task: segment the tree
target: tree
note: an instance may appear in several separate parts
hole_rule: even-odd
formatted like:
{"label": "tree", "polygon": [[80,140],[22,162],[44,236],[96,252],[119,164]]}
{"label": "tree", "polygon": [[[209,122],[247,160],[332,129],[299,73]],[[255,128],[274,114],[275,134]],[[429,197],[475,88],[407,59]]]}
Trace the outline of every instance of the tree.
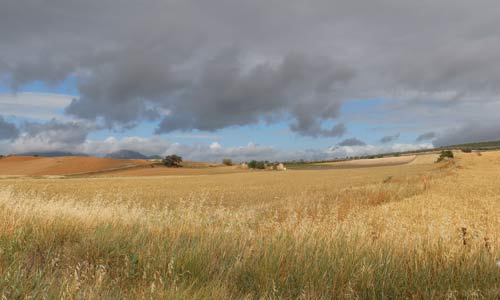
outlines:
{"label": "tree", "polygon": [[265,169],[266,167],[266,163],[263,161],[259,161],[253,160],[248,163],[248,167],[254,169]]}
{"label": "tree", "polygon": [[448,150],[443,150],[440,155],[437,161],[436,162],[438,163],[444,160],[445,159],[453,159],[454,157],[454,155],[452,151]]}
{"label": "tree", "polygon": [[181,167],[182,157],[179,156],[174,154],[175,155],[171,155],[164,157],[166,158],[162,160],[162,163],[167,167]]}
{"label": "tree", "polygon": [[266,167],[266,163],[263,161],[258,161],[256,165],[256,169],[265,169]]}
{"label": "tree", "polygon": [[256,168],[257,161],[255,160],[253,160],[249,162],[248,165],[249,168],[254,169]]}
{"label": "tree", "polygon": [[232,166],[233,164],[232,160],[228,158],[224,158],[222,162],[224,165],[228,166]]}

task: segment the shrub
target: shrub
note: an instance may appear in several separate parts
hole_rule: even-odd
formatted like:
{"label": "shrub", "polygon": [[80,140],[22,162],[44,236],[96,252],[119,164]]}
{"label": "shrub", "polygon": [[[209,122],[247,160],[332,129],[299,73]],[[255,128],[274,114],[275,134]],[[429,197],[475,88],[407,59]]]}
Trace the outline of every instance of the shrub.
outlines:
{"label": "shrub", "polygon": [[442,161],[447,158],[454,158],[453,152],[449,150],[443,150],[440,155],[436,162],[437,162],[437,163]]}
{"label": "shrub", "polygon": [[162,164],[163,164],[167,167],[181,167],[182,157],[179,156],[174,154],[175,155],[171,155],[164,157],[166,158],[162,160]]}
{"label": "shrub", "polygon": [[472,151],[472,149],[468,148],[465,148],[461,149],[462,152],[467,153],[471,153]]}
{"label": "shrub", "polygon": [[248,163],[248,167],[254,169],[256,168],[256,165],[257,161],[253,160]]}
{"label": "shrub", "polygon": [[266,167],[266,163],[263,161],[259,161],[253,160],[248,163],[248,167],[254,169],[265,169]]}
{"label": "shrub", "polygon": [[232,166],[233,164],[232,160],[228,158],[224,158],[222,162],[224,165],[228,166]]}
{"label": "shrub", "polygon": [[393,177],[394,176],[387,176],[383,181],[383,183],[390,183],[392,181]]}

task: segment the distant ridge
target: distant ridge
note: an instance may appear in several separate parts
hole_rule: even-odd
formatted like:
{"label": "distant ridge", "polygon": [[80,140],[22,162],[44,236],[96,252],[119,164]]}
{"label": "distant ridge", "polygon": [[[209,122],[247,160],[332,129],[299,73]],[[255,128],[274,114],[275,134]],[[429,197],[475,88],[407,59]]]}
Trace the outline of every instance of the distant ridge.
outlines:
{"label": "distant ridge", "polygon": [[21,156],[30,156],[49,157],[53,157],[72,156],[82,156],[86,157],[89,155],[81,153],[76,153],[60,151],[49,151],[47,152],[28,152],[16,154],[16,155]]}
{"label": "distant ridge", "polygon": [[486,141],[484,142],[477,142],[462,144],[452,145],[440,147],[439,149],[461,149],[482,150],[495,150],[500,149],[500,141]]}
{"label": "distant ridge", "polygon": [[110,153],[105,156],[106,158],[123,159],[160,159],[161,157],[157,155],[149,156],[147,156],[139,152],[131,150],[129,150],[123,149],[125,150],[121,150]]}

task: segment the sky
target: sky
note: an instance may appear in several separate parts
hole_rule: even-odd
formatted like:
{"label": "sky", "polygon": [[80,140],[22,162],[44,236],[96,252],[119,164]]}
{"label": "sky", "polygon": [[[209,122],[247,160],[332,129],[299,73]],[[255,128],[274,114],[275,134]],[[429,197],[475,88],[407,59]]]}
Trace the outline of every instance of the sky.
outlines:
{"label": "sky", "polygon": [[46,151],[65,151],[100,156],[123,149],[134,150],[149,155],[177,154],[192,160],[218,161],[226,156],[241,161],[253,159],[284,160],[302,159],[312,160],[429,148],[446,145],[500,139],[500,2],[492,0],[426,0],[418,1],[384,0],[252,0],[248,1],[208,0],[18,0],[0,2],[0,154]]}

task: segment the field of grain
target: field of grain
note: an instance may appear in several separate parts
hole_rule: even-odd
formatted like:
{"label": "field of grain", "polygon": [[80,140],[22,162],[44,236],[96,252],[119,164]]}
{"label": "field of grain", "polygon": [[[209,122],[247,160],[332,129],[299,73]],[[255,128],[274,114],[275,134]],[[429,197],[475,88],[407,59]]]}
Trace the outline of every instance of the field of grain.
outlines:
{"label": "field of grain", "polygon": [[[387,166],[402,165],[410,163],[416,159],[417,155],[405,155],[407,156],[392,157],[388,157],[368,159],[362,159],[334,162],[321,163],[317,165],[336,167],[343,168],[348,167],[346,168],[355,167],[368,167],[383,166]],[[425,155],[418,155],[422,157],[434,157],[434,155]]]}
{"label": "field of grain", "polygon": [[94,174],[95,176],[106,177],[132,177],[155,176],[182,176],[205,175],[209,175],[233,173],[240,173],[248,170],[231,166],[203,166],[186,164],[188,165],[181,168],[169,168],[162,166],[153,166],[155,167],[148,166],[132,168],[126,168],[118,170],[104,171]]}
{"label": "field of grain", "polygon": [[500,152],[489,152],[482,155],[457,153],[455,160],[434,164],[436,156],[423,156],[403,165],[323,170],[259,171],[194,176],[117,177],[46,179],[25,178],[0,180],[0,298],[5,299],[497,299],[500,294]]}
{"label": "field of grain", "polygon": [[70,156],[64,157],[45,157],[23,156],[9,156],[0,159],[0,178],[13,177],[19,178],[24,177],[86,177],[93,176],[108,177],[161,176],[176,176],[207,175],[243,172],[243,169],[232,166],[228,167],[220,164],[188,161],[182,162],[182,168],[168,168],[155,161],[140,159],[120,159],[89,157]]}

